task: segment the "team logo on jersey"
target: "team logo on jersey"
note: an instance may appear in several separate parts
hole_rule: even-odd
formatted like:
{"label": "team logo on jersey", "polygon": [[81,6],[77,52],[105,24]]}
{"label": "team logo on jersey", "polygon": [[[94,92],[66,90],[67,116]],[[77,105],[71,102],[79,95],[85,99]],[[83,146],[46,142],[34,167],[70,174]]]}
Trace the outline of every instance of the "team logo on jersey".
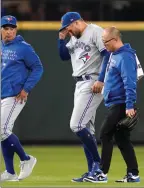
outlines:
{"label": "team logo on jersey", "polygon": [[88,53],[85,54],[78,59],[82,59],[85,65],[85,63],[86,63],[89,58],[90,60],[90,55],[89,57]]}

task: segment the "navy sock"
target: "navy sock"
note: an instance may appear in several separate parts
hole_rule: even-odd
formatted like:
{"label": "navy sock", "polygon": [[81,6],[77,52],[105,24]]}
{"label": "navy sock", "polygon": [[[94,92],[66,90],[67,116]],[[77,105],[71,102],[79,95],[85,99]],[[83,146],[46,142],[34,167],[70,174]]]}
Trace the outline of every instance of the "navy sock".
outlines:
{"label": "navy sock", "polygon": [[[97,153],[98,152],[97,141],[95,135],[92,135],[94,141],[97,149]],[[101,159],[99,153],[98,154],[98,158],[99,164],[101,161]]]}
{"label": "navy sock", "polygon": [[13,145],[12,147],[11,145],[7,139],[3,141],[1,141],[2,152],[5,163],[5,165],[7,172],[11,174],[15,174],[13,161],[14,155]]}
{"label": "navy sock", "polygon": [[93,136],[88,130],[89,129],[85,128],[83,129],[75,134],[77,134],[77,135],[80,139],[83,144],[85,144],[86,148],[87,147],[91,154],[93,158],[93,161],[98,162],[100,162],[100,157],[98,152],[97,145]]}
{"label": "navy sock", "polygon": [[18,138],[15,134],[11,134],[7,139],[11,145],[12,145],[14,150],[17,154],[19,157],[21,161],[27,160],[31,159],[30,158],[25,152],[21,144],[20,143],[19,139]]}
{"label": "navy sock", "polygon": [[93,160],[93,158],[90,152],[84,144],[83,145],[83,146],[85,154],[87,160],[88,170],[90,172],[92,168]]}

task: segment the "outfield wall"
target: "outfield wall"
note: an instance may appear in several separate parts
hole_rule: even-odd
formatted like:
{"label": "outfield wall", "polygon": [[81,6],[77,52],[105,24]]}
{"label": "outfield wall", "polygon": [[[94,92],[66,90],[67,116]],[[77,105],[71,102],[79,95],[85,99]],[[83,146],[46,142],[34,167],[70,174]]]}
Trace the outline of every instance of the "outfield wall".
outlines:
{"label": "outfield wall", "polygon": [[[15,126],[14,131],[20,138],[24,142],[39,143],[43,142],[52,143],[60,143],[64,141],[69,142],[77,142],[78,140],[69,128],[69,122],[73,106],[73,101],[74,81],[71,76],[72,73],[70,61],[66,62],[62,62],[58,56],[57,43],[58,32],[57,31],[60,26],[60,22],[44,22],[40,23],[34,22],[20,22],[19,27],[20,29],[18,33],[22,35],[27,42],[31,43],[40,57],[44,67],[44,75],[39,83],[30,95],[27,104],[17,120]],[[144,23],[140,22],[121,23],[121,22],[116,23],[112,22],[100,22],[98,24],[104,27],[114,25],[121,29],[123,36],[123,42],[129,42],[133,48],[137,50],[137,54],[141,62],[143,69],[144,67],[144,51],[143,47],[144,37]],[[140,109],[140,120],[136,129],[133,131],[132,140],[139,143],[144,143],[144,79],[142,79],[138,86],[138,106]],[[105,115],[106,111],[103,102],[97,112],[96,124],[96,136],[99,141],[99,131],[101,123]]]}

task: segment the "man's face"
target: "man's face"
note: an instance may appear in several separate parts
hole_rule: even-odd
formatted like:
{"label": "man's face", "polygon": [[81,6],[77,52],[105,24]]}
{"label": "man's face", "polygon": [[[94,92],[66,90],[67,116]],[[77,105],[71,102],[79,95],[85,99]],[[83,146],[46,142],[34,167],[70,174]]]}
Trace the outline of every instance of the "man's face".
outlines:
{"label": "man's face", "polygon": [[78,23],[78,21],[76,21],[72,23],[67,27],[66,26],[66,30],[70,33],[68,34],[75,36],[76,38],[80,38],[81,34]]}
{"label": "man's face", "polygon": [[16,36],[17,30],[18,29],[10,26],[4,26],[6,27],[2,27],[1,30],[2,40],[6,41],[4,42],[9,42],[13,40]]}
{"label": "man's face", "polygon": [[115,40],[117,39],[109,35],[109,33],[108,33],[105,31],[104,31],[102,36],[102,40],[107,50],[107,51],[112,52],[116,51],[115,50],[115,45],[117,40]]}

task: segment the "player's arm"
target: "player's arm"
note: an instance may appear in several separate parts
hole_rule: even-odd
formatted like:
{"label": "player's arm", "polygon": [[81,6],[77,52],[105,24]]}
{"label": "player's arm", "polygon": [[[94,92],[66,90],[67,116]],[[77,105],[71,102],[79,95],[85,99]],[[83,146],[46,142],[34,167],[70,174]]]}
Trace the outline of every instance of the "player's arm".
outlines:
{"label": "player's arm", "polygon": [[94,30],[93,35],[93,42],[96,46],[100,53],[103,59],[102,58],[102,63],[101,70],[99,74],[98,79],[94,84],[92,88],[92,91],[95,93],[101,93],[104,83],[105,74],[107,65],[110,55],[110,53],[106,50],[102,40],[102,35],[103,29],[100,27],[98,27]]}
{"label": "player's arm", "polygon": [[101,53],[101,55],[103,58],[102,62],[101,71],[100,72],[97,80],[92,87],[92,91],[95,93],[101,93],[102,89],[104,85],[105,71],[106,73],[107,64],[110,56],[109,52],[106,52],[108,51],[104,49]]}
{"label": "player's arm", "polygon": [[61,60],[65,61],[70,59],[71,58],[67,47],[66,48],[66,44],[65,40],[61,39],[58,39],[58,45],[59,55],[61,59]]}
{"label": "player's arm", "polygon": [[59,54],[60,58],[64,61],[71,59],[68,49],[66,46],[66,44],[65,37],[66,37],[68,33],[65,31],[61,31],[63,32],[59,32],[58,46]]}
{"label": "player's arm", "polygon": [[110,54],[105,48],[104,50],[100,52],[103,59],[102,58],[102,63],[101,70],[99,74],[98,81],[103,82],[104,82],[105,74],[107,66],[109,60]]}
{"label": "player's arm", "polygon": [[26,47],[25,45],[24,58],[24,62],[26,66],[27,66],[30,71],[29,75],[24,85],[24,88],[23,88],[28,94],[32,89],[37,83],[40,79],[42,75],[43,71],[43,67],[39,57],[38,56],[35,52],[33,48],[29,45],[27,45]]}
{"label": "player's arm", "polygon": [[[125,99],[126,107],[126,111],[127,109],[126,113],[129,113],[134,112],[134,107],[136,100],[136,95],[137,79],[137,70],[135,58],[131,56],[126,54],[128,56],[124,56],[119,67],[120,67],[121,76],[124,84],[124,88],[126,93],[126,101]],[[126,114],[129,115],[130,117],[130,114]]]}
{"label": "player's arm", "polygon": [[102,40],[102,38],[103,28],[99,27],[97,27],[93,32],[93,41],[100,53],[103,59],[102,60],[102,64],[100,73],[98,79],[98,81],[103,82],[104,82],[104,79],[107,65],[110,55],[110,54],[106,49]]}

